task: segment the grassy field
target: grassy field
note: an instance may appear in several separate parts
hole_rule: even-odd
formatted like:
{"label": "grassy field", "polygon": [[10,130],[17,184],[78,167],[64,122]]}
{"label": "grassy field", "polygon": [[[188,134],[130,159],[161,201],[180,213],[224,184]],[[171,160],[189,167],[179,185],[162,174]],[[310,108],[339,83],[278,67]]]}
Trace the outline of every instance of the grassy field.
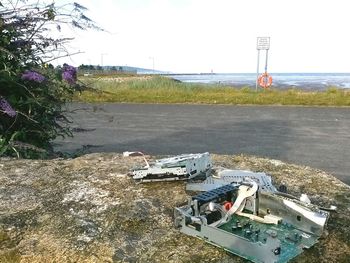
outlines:
{"label": "grassy field", "polygon": [[87,77],[81,77],[80,80],[92,89],[86,90],[80,93],[76,93],[74,97],[74,101],[89,102],[110,102],[151,103],[180,103],[203,104],[263,105],[303,105],[336,106],[350,106],[350,92],[331,87],[324,91],[305,91],[296,89],[284,90],[279,90],[276,88],[267,90],[259,89],[257,92],[249,87],[235,88],[219,85],[207,85],[182,83],[169,78],[158,76],[139,76],[117,77],[110,76],[97,78]]}

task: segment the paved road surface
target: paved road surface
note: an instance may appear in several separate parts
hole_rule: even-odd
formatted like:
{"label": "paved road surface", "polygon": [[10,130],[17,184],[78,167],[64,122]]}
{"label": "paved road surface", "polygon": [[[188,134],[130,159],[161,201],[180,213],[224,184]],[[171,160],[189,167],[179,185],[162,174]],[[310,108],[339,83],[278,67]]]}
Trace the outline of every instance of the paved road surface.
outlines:
{"label": "paved road surface", "polygon": [[75,137],[57,141],[56,150],[72,152],[86,146],[88,152],[118,152],[139,150],[151,154],[174,154],[204,152],[227,154],[235,154],[242,153],[277,159],[298,164],[304,164],[327,171],[346,183],[350,184],[350,108],[300,107],[256,106],[183,105],[125,104],[73,104],[69,107],[75,111],[72,115],[74,122],[72,126],[76,128]]}

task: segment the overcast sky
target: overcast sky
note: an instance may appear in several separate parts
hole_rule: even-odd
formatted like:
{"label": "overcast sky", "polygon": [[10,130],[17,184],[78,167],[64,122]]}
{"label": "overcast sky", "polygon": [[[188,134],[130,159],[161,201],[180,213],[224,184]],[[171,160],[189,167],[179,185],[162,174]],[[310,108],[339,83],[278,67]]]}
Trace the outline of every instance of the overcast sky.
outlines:
{"label": "overcast sky", "polygon": [[[75,65],[86,64],[123,65],[152,68],[154,63],[156,69],[175,72],[191,72],[195,73],[206,72],[255,72],[257,61],[256,38],[260,36],[271,36],[268,72],[350,72],[350,35],[348,31],[350,18],[349,0],[209,0],[85,0],[78,2],[89,9],[88,13],[98,24],[109,32],[74,32],[75,38],[70,47],[86,53],[74,56],[70,62]],[[264,63],[264,52],[261,52],[261,71]]]}

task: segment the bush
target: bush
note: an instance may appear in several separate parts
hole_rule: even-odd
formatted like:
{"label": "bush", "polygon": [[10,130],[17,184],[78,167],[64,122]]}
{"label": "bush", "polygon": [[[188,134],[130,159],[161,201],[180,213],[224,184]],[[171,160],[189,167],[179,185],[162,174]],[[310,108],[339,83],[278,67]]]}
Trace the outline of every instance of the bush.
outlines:
{"label": "bush", "polygon": [[326,91],[328,95],[329,94],[335,94],[339,93],[340,89],[339,91],[339,88],[335,87],[330,86],[332,87],[328,87]]}
{"label": "bush", "polygon": [[72,96],[75,90],[80,88],[76,81],[76,69],[66,64],[55,68],[49,63],[56,58],[69,55],[64,46],[70,39],[66,38],[56,39],[48,36],[48,32],[55,30],[60,31],[68,25],[82,29],[97,28],[91,20],[83,14],[86,8],[76,3],[59,6],[54,4],[46,5],[38,0],[33,4],[28,4],[28,1],[0,1],[0,155],[15,155],[25,157],[44,157],[52,151],[51,141],[58,136],[72,136],[68,120],[64,115],[62,107]]}

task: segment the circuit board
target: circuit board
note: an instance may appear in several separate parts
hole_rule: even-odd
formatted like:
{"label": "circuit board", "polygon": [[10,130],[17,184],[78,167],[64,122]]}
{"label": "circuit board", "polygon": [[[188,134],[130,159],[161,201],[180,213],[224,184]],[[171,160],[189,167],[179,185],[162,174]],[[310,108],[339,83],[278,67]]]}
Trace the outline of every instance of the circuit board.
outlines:
{"label": "circuit board", "polygon": [[[223,230],[246,239],[252,242],[257,242],[265,243],[268,237],[279,239],[281,243],[280,251],[276,251],[279,255],[279,260],[276,262],[286,262],[303,252],[303,248],[308,248],[317,243],[318,237],[312,234],[306,233],[297,229],[291,225],[283,222],[277,225],[265,224],[253,221],[248,218],[236,215],[233,215],[230,221],[218,227]],[[230,250],[229,252],[240,255],[239,251]],[[255,262],[259,262],[260,259],[246,258]]]}

